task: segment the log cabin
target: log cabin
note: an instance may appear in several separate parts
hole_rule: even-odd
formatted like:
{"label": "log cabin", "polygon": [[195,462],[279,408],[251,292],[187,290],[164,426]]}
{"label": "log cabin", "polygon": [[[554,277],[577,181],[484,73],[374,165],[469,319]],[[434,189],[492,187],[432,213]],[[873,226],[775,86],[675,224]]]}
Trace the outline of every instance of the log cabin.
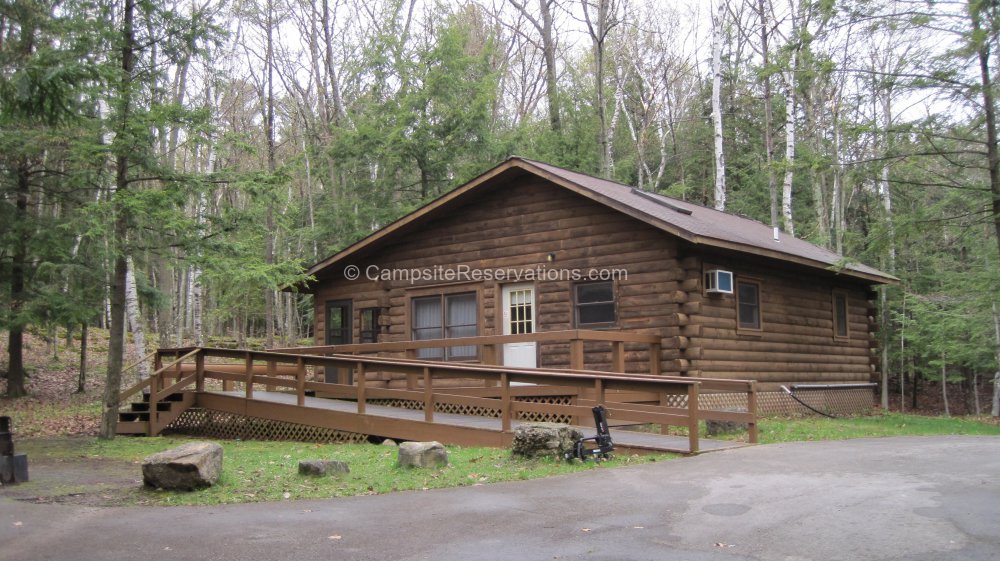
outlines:
{"label": "log cabin", "polygon": [[[758,381],[760,412],[780,412],[790,407],[780,386],[809,385],[821,391],[807,393],[840,412],[857,412],[873,406],[873,388],[859,388],[876,377],[873,289],[879,285],[899,282],[894,277],[753,220],[525,158],[512,157],[474,179],[312,266],[308,272],[313,280],[299,289],[314,295],[316,345],[341,345],[536,333],[539,341],[504,344],[497,363],[525,367],[568,368],[572,365],[570,344],[544,341],[544,333],[571,330],[621,331],[656,335],[660,345],[628,344],[618,357],[607,344],[587,343],[583,349],[585,369],[712,378],[749,379]],[[409,356],[433,360],[485,360],[480,346],[419,349]],[[367,379],[368,386],[402,388],[406,380],[372,374]],[[852,388],[846,403],[837,387]]]}

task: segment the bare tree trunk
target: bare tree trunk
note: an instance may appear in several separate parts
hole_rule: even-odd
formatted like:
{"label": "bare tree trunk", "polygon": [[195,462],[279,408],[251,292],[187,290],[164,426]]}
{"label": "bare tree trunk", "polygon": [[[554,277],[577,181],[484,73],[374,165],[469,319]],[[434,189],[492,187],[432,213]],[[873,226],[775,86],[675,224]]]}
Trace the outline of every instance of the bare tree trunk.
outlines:
{"label": "bare tree trunk", "polygon": [[[905,332],[906,324],[906,294],[904,290],[903,296],[901,325],[900,328],[900,369],[899,373],[900,379],[900,412],[905,411],[905,388],[904,390],[907,369],[904,366],[906,358],[905,354],[906,346]],[[888,375],[886,370],[883,374],[883,382],[885,385],[884,398],[886,404],[888,401]],[[917,386],[915,377],[914,376],[911,390],[914,410],[916,407],[916,400]],[[913,371],[912,356],[909,365],[909,372]]]}
{"label": "bare tree trunk", "polygon": [[[889,186],[889,167],[887,159],[881,170],[879,191],[880,193],[889,231],[889,260],[888,267],[890,273],[895,273],[896,253],[891,192]],[[886,91],[882,101],[883,121],[884,119],[883,140],[885,153],[889,152],[890,132],[892,117],[891,92]],[[890,319],[886,299],[887,287],[881,287],[880,296],[883,307],[880,320],[882,324],[883,338],[884,344],[888,345]],[[901,409],[905,401],[904,382],[904,374],[901,369],[900,379]],[[887,369],[882,375],[887,382],[888,375]],[[888,367],[887,357],[883,362]],[[883,397],[887,401],[887,396]]]}
{"label": "bare tree trunk", "polygon": [[979,374],[977,370],[973,370],[971,379],[972,383],[972,395],[974,403],[974,407],[975,415],[978,416],[982,415],[979,391]]}
{"label": "bare tree trunk", "polygon": [[[124,351],[125,313],[125,290],[127,271],[126,248],[118,248],[111,288],[111,321],[107,375],[103,401],[103,409],[100,438],[111,439],[116,435],[120,389]],[[123,9],[121,65],[122,72],[118,121],[123,124],[129,122],[131,113],[133,71],[136,45],[134,33],[134,23],[136,0],[125,0]],[[116,194],[120,196],[128,187],[130,157],[124,146],[118,146],[116,160]],[[128,208],[119,203],[115,208],[117,212],[114,227],[115,239],[121,244],[127,244],[128,232]],[[116,136],[115,142],[125,142],[122,138]]]}
{"label": "bare tree trunk", "polygon": [[843,172],[840,155],[841,149],[841,130],[837,123],[839,112],[839,103],[835,103],[833,114],[835,126],[833,128],[833,180],[830,211],[831,216],[830,221],[833,231],[833,244],[837,253],[843,254],[843,241],[844,235],[843,228],[845,215],[843,208],[844,199],[843,188]]}
{"label": "bare tree trunk", "polygon": [[186,269],[178,269],[175,285],[176,288],[175,292],[176,314],[175,325],[176,329],[175,334],[176,347],[180,347],[184,345],[184,337],[187,326],[188,293],[187,288],[187,280],[188,278]]}
{"label": "bare tree trunk", "polygon": [[946,355],[942,352],[942,359],[941,374],[942,378],[941,383],[943,403],[945,416],[950,416],[950,410],[947,389],[947,378],[946,359]]}
{"label": "bare tree trunk", "polygon": [[997,368],[993,380],[993,392],[991,412],[991,416],[996,417],[1000,417],[1000,312],[995,301],[992,308],[995,331],[995,341],[996,345],[995,349]]}
{"label": "bare tree trunk", "polygon": [[11,399],[27,395],[25,384],[25,372],[23,358],[24,322],[19,316],[22,310],[25,298],[25,283],[28,243],[30,235],[28,220],[28,202],[30,193],[29,170],[25,161],[16,170],[16,199],[17,229],[15,246],[12,257],[11,269],[9,313],[12,320],[8,334],[8,367],[6,396]]}
{"label": "bare tree trunk", "polygon": [[[268,171],[273,174],[276,170],[275,137],[275,115],[273,91],[273,74],[274,70],[273,47],[273,13],[274,9],[272,0],[268,0],[266,8],[266,68],[267,76],[266,87],[265,130],[266,134]],[[266,329],[265,348],[274,348],[274,332],[275,294],[271,286],[266,286],[265,291],[265,319]],[[274,214],[273,203],[269,193],[265,218],[266,239],[265,256],[265,263],[269,266],[274,263]]]}
{"label": "bare tree trunk", "polygon": [[[136,352],[139,358],[144,357],[146,352],[144,333],[138,299],[133,259],[130,255],[126,259],[126,289],[125,299],[127,320],[132,333]],[[146,361],[142,361],[138,368],[138,376],[137,381],[148,378],[150,374],[149,366]]]}
{"label": "bare tree trunk", "polygon": [[527,11],[524,3],[517,0],[508,0],[536,29],[541,37],[543,57],[545,61],[546,92],[550,125],[551,130],[556,133],[561,133],[561,124],[559,107],[557,74],[556,47],[552,9],[555,0],[538,0],[541,22]]}
{"label": "bare tree trunk", "polygon": [[761,45],[763,80],[763,96],[765,116],[764,133],[767,172],[770,203],[770,224],[777,240],[780,229],[779,222],[777,183],[773,166],[774,152],[774,143],[772,135],[773,123],[772,92],[769,65],[769,38],[770,32],[766,9],[765,0],[759,0],[758,5],[761,32]]}
{"label": "bare tree trunk", "polygon": [[78,376],[76,393],[84,393],[86,390],[87,366],[87,351],[89,331],[89,326],[87,322],[81,322],[80,355]]}
{"label": "bare tree trunk", "polygon": [[332,23],[330,17],[329,0],[323,0],[322,13],[322,18],[324,30],[324,36],[326,60],[326,68],[328,76],[328,82],[330,90],[330,96],[332,103],[332,124],[339,125],[344,112],[340,91],[339,80],[333,58],[333,40],[331,36],[331,31]]}
{"label": "bare tree trunk", "polygon": [[785,73],[786,90],[785,151],[784,174],[782,193],[782,212],[784,224],[784,228],[789,234],[794,235],[794,228],[792,203],[795,156],[796,118],[796,100],[795,57],[793,57],[792,68]]}
{"label": "bare tree trunk", "polygon": [[725,163],[723,138],[723,125],[721,95],[722,69],[721,57],[723,28],[727,6],[727,0],[718,0],[717,13],[712,22],[712,111],[714,134],[715,163],[714,208],[721,211],[725,210],[727,197],[725,175]]}
{"label": "bare tree trunk", "polygon": [[[602,175],[606,178],[611,178],[610,162],[611,158],[611,150],[606,111],[606,104],[604,92],[604,71],[605,43],[609,32],[617,23],[614,18],[617,7],[612,0],[581,0],[581,3],[588,32],[591,37],[595,68],[595,105],[599,124],[598,135],[599,160]],[[592,19],[590,13],[592,1],[596,1],[597,7],[596,21]]]}
{"label": "bare tree trunk", "polygon": [[[880,321],[881,325],[880,334],[881,343],[880,347],[881,379],[881,400],[880,404],[883,410],[888,411],[889,407],[889,390],[888,386],[889,376],[889,343],[888,322],[889,314],[887,300],[887,286],[882,286],[878,288],[879,294],[879,303]],[[902,389],[903,383],[902,372],[901,370],[900,375],[901,399],[901,409],[903,405]]]}
{"label": "bare tree trunk", "polygon": [[195,277],[194,270],[196,266],[193,265],[187,268],[187,273],[185,277],[185,312],[184,321],[185,331],[188,337],[193,337],[194,329],[194,316],[195,312],[194,303],[194,294],[195,290],[194,285]]}
{"label": "bare tree trunk", "polygon": [[[977,53],[980,65],[980,73],[983,101],[983,112],[986,120],[988,166],[992,199],[992,217],[994,225],[996,242],[1000,252],[1000,151],[998,151],[998,134],[996,120],[996,108],[990,66],[990,50],[991,40],[984,36],[977,39],[979,43]],[[971,3],[969,12],[972,18],[973,28],[976,35],[982,35],[981,22],[982,15],[981,10],[989,9],[990,3]],[[995,33],[996,29],[990,29],[990,37]]]}

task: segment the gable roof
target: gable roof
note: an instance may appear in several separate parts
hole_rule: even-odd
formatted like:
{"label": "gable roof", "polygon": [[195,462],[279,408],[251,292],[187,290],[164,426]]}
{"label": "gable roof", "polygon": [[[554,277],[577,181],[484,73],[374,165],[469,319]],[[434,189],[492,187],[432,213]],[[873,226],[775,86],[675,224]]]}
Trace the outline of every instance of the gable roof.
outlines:
{"label": "gable roof", "polygon": [[467,183],[444,195],[310,267],[306,274],[318,276],[346,258],[376,247],[395,234],[411,230],[427,219],[437,215],[471,193],[487,189],[510,175],[531,174],[674,235],[692,244],[741,252],[835,272],[873,283],[888,284],[899,283],[897,278],[871,267],[851,261],[832,251],[784,233],[775,241],[772,228],[760,222],[658,194],[540,162],[514,156]]}

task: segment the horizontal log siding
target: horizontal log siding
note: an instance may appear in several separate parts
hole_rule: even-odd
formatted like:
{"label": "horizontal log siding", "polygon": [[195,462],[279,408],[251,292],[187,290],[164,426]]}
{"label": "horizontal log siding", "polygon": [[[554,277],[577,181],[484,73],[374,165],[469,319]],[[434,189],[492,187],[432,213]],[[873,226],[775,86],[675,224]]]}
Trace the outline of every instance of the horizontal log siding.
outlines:
{"label": "horizontal log siding", "polygon": [[[368,265],[400,269],[468,266],[474,269],[580,269],[585,275],[590,268],[627,268],[629,278],[614,282],[618,301],[618,329],[661,334],[662,338],[678,335],[675,319],[678,304],[676,294],[683,277],[676,258],[676,240],[671,236],[606,207],[540,181],[536,180],[501,189],[431,222],[375,256],[355,263],[363,273]],[[320,281],[315,296],[316,344],[325,342],[325,301],[350,298],[354,305],[354,342],[359,338],[358,311],[367,307],[388,307],[387,326],[379,337],[379,341],[405,341],[410,339],[409,298],[429,293],[479,291],[480,335],[492,335],[502,333],[497,319],[501,283],[493,281],[465,284],[449,284],[438,281],[428,282],[349,280],[341,279]],[[572,281],[565,280],[535,281],[537,331],[573,329]],[[569,350],[567,344],[542,344],[539,350],[539,367],[569,368]],[[611,370],[610,343],[586,343],[585,360],[588,368]],[[645,345],[625,345],[626,372],[648,373],[648,351]],[[403,377],[374,372],[365,372],[371,386],[396,388],[406,386]],[[664,348],[660,356],[666,366],[680,355],[677,349]],[[547,263],[547,254],[555,253],[555,262]]]}
{"label": "horizontal log siding", "polygon": [[[853,283],[838,282],[833,276],[817,276],[771,267],[733,257],[701,256],[686,260],[690,278],[702,280],[703,270],[718,268],[733,271],[735,283],[741,279],[759,282],[762,325],[761,331],[737,330],[736,295],[704,295],[701,287],[688,293],[688,326],[682,329],[688,347],[680,355],[686,360],[691,374],[707,377],[757,379],[763,392],[787,383],[866,383],[873,379],[868,289]],[[849,337],[834,338],[833,302],[834,288],[848,295],[848,315]]]}

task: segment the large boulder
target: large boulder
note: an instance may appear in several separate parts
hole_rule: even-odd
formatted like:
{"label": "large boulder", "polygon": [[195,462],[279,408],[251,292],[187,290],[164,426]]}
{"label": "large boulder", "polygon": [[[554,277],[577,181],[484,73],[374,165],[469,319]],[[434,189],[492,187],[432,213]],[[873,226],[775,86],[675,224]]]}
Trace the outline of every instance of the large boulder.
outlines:
{"label": "large boulder", "polygon": [[520,424],[514,431],[512,450],[512,454],[529,458],[548,457],[562,459],[566,453],[574,450],[576,442],[584,436],[580,430],[564,424],[539,422]]}
{"label": "large boulder", "polygon": [[149,487],[173,490],[191,490],[214,485],[218,480],[221,473],[223,456],[223,448],[218,444],[210,442],[192,442],[152,455],[145,459],[142,465],[143,483]]}
{"label": "large boulder", "polygon": [[337,474],[346,474],[350,472],[348,464],[342,461],[332,460],[300,460],[298,466],[298,471],[300,475],[304,475],[323,476]]}
{"label": "large boulder", "polygon": [[434,468],[447,466],[448,462],[448,454],[443,445],[435,441],[429,442],[404,442],[398,445],[398,462],[400,466],[407,467]]}

